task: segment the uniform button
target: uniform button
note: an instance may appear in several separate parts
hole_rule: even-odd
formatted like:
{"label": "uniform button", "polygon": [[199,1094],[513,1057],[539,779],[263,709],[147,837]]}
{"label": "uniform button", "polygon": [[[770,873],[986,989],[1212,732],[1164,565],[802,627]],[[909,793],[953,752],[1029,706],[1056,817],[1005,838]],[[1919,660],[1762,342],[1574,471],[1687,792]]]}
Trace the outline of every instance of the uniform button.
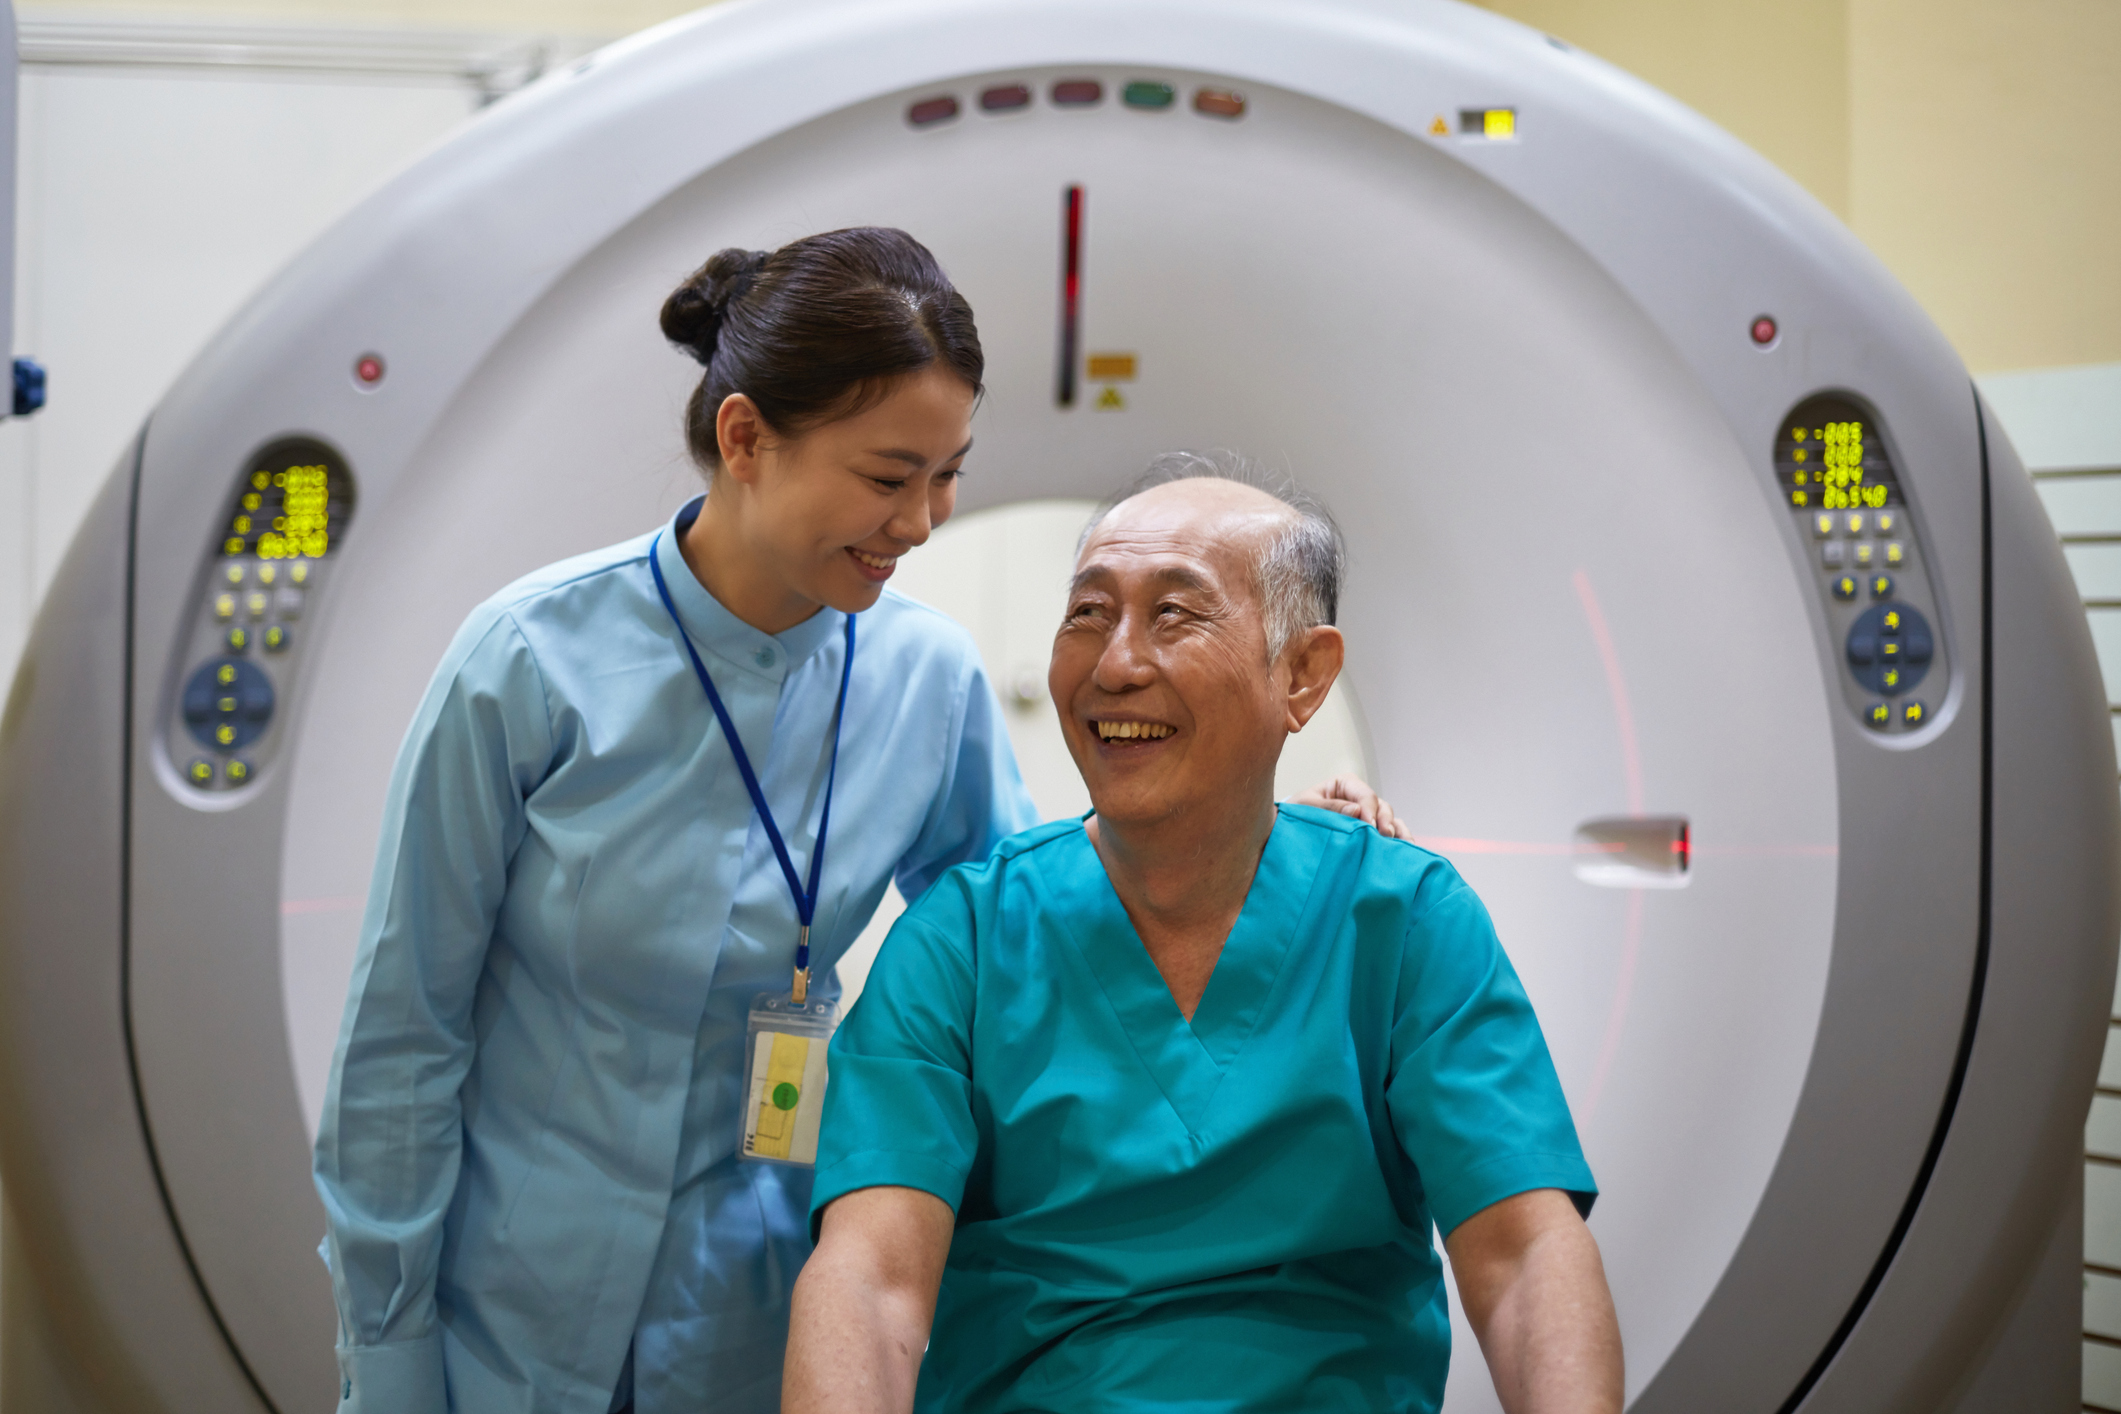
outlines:
{"label": "uniform button", "polygon": [[1897,526],[1897,512],[1891,511],[1880,511],[1875,516],[1873,522],[1876,532],[1881,535],[1891,535],[1895,533]]}
{"label": "uniform button", "polygon": [[244,582],[246,575],[246,565],[239,561],[227,564],[223,571],[226,584],[233,586],[239,586]]}
{"label": "uniform button", "polygon": [[254,619],[262,618],[267,614],[270,603],[270,595],[263,591],[253,591],[246,597],[246,608],[250,617]]}
{"label": "uniform button", "polygon": [[1898,667],[1887,667],[1878,674],[1879,687],[1886,693],[1893,694],[1901,690],[1905,681],[1903,671]]}
{"label": "uniform button", "polygon": [[1867,666],[1873,663],[1878,658],[1879,642],[1874,634],[1862,632],[1856,632],[1851,634],[1847,642],[1847,656],[1852,665]]}
{"label": "uniform button", "polygon": [[1853,600],[1858,593],[1859,583],[1855,577],[1848,575],[1841,575],[1832,582],[1831,591],[1835,599],[1844,601]]}
{"label": "uniform button", "polygon": [[246,783],[251,777],[252,769],[248,762],[240,758],[233,758],[227,764],[225,770],[226,778],[231,785],[240,785]]}
{"label": "uniform button", "polygon": [[215,764],[207,758],[194,758],[186,766],[186,778],[195,785],[204,786],[212,785],[216,772]]}
{"label": "uniform button", "polygon": [[228,629],[225,640],[228,651],[232,653],[241,653],[247,650],[250,642],[250,631],[240,625]]}
{"label": "uniform button", "polygon": [[1873,598],[1880,600],[1889,599],[1893,594],[1895,586],[1894,581],[1890,575],[1879,574],[1871,578],[1870,582]]}
{"label": "uniform button", "polygon": [[754,653],[754,660],[760,668],[771,668],[776,660],[776,655],[771,648],[761,647]]}
{"label": "uniform button", "polygon": [[1873,563],[1875,555],[1875,546],[1869,542],[1860,542],[1853,547],[1853,560],[1855,565],[1861,568],[1867,568]]}
{"label": "uniform button", "polygon": [[1893,719],[1893,713],[1890,705],[1881,701],[1872,703],[1866,710],[1865,719],[1873,729],[1883,730],[1889,727]]}
{"label": "uniform button", "polygon": [[237,732],[235,727],[231,724],[224,722],[214,728],[212,735],[215,743],[224,747],[235,745]]}
{"label": "uniform button", "polygon": [[1924,724],[1927,718],[1926,705],[1919,701],[1911,700],[1902,704],[1901,715],[1903,723],[1911,728]]}
{"label": "uniform button", "polygon": [[263,647],[269,653],[277,653],[285,650],[291,644],[291,630],[282,625],[274,624],[264,630],[262,636]]}
{"label": "uniform button", "polygon": [[224,620],[233,618],[236,612],[237,604],[237,596],[232,593],[223,593],[216,596],[214,603],[214,612],[216,617]]}
{"label": "uniform button", "polygon": [[1879,619],[1881,633],[1890,636],[1898,635],[1903,627],[1903,613],[1897,609],[1886,609]]}
{"label": "uniform button", "polygon": [[270,585],[274,583],[278,576],[277,567],[270,563],[261,563],[256,576],[261,584]]}
{"label": "uniform button", "polygon": [[1865,519],[1861,513],[1851,513],[1846,518],[1845,523],[1847,534],[1853,537],[1861,535],[1864,531]]}
{"label": "uniform button", "polygon": [[1823,566],[1830,570],[1842,568],[1846,560],[1846,544],[1836,541],[1831,541],[1821,545],[1821,557]]}
{"label": "uniform button", "polygon": [[1900,541],[1887,541],[1884,546],[1884,561],[1888,566],[1899,567],[1904,561],[1904,547]]}
{"label": "uniform button", "polygon": [[1897,637],[1885,637],[1878,640],[1877,651],[1879,661],[1891,663],[1900,661],[1903,650],[1903,643]]}
{"label": "uniform button", "polygon": [[310,576],[310,568],[308,564],[298,561],[289,567],[289,578],[292,583],[298,585],[305,584]]}
{"label": "uniform button", "polygon": [[1828,513],[1820,513],[1814,516],[1813,525],[1815,536],[1822,539],[1832,536],[1835,525],[1835,517]]}
{"label": "uniform button", "polygon": [[290,586],[277,589],[274,597],[277,613],[280,618],[291,620],[300,618],[304,607],[305,595],[302,589]]}

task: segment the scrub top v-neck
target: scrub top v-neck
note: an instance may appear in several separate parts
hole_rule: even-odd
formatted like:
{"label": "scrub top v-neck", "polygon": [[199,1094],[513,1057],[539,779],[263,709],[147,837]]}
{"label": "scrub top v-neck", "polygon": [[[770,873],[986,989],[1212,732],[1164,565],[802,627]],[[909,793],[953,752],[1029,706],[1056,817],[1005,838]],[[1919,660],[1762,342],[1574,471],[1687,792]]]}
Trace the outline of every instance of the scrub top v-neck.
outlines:
{"label": "scrub top v-neck", "polygon": [[[797,930],[789,894],[752,802],[652,579],[652,553],[796,857],[808,861],[825,785],[846,621],[829,608],[778,636],[745,626],[706,592],[676,549],[697,499],[656,534],[556,565],[512,585],[473,613],[444,658],[405,740],[389,791],[378,861],[318,1143],[316,1168],[341,1319],[342,1410],[378,1413],[606,1414],[631,1351],[636,1411],[776,1410],[788,1292],[807,1249],[808,1174],[736,1160],[745,1019],[755,994],[787,989]],[[821,979],[853,941],[894,876],[907,898],[1035,818],[970,637],[945,617],[889,591],[862,616],[841,737],[831,843],[810,941]]]}
{"label": "scrub top v-neck", "polygon": [[899,921],[834,1042],[812,1213],[813,1230],[834,1197],[876,1184],[922,1188],[952,1205],[958,1220],[915,1403],[918,1410],[1436,1409],[1449,1357],[1449,1325],[1433,1236],[1513,1193],[1554,1186],[1588,1200],[1595,1190],[1535,1018],[1478,899],[1442,858],[1326,812],[1282,806],[1244,905],[1189,1024],[1140,941],[1079,821],[1050,823],[1004,843],[990,861],[953,870]]}

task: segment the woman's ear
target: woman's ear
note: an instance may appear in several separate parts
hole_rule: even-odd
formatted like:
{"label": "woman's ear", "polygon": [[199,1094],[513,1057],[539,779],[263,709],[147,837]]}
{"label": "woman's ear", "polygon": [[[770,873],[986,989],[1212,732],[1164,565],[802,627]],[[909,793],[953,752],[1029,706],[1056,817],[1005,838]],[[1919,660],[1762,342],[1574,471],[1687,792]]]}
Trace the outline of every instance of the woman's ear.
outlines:
{"label": "woman's ear", "polygon": [[724,398],[716,414],[716,430],[721,469],[738,481],[748,484],[755,483],[760,473],[760,449],[767,430],[765,422],[752,400],[743,393],[733,393]]}
{"label": "woman's ear", "polygon": [[1345,639],[1336,627],[1321,625],[1299,634],[1284,650],[1283,660],[1287,674],[1287,730],[1292,734],[1300,731],[1322,706],[1344,663]]}

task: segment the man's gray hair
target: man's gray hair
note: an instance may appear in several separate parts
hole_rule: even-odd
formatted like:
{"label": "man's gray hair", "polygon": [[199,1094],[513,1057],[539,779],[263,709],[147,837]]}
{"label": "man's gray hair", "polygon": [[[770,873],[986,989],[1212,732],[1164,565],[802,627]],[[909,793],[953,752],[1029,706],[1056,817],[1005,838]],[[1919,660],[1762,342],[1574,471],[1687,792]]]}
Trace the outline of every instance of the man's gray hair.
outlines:
{"label": "man's gray hair", "polygon": [[1346,566],[1346,547],[1339,528],[1320,500],[1299,487],[1293,478],[1227,449],[1171,451],[1154,457],[1145,475],[1101,504],[1084,529],[1078,543],[1078,554],[1107,515],[1118,505],[1157,486],[1198,478],[1228,481],[1260,490],[1287,505],[1295,515],[1291,524],[1268,539],[1259,552],[1255,573],[1265,621],[1269,662],[1275,662],[1297,634],[1320,625],[1334,625]]}

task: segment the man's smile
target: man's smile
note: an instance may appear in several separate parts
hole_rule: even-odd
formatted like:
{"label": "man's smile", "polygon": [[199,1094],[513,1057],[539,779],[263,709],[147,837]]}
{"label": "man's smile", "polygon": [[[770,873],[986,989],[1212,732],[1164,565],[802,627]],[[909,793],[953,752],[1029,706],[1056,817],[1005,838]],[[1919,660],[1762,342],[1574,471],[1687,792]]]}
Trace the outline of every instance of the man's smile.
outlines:
{"label": "man's smile", "polygon": [[1170,737],[1177,729],[1169,724],[1137,720],[1105,719],[1091,719],[1100,742],[1159,740]]}

